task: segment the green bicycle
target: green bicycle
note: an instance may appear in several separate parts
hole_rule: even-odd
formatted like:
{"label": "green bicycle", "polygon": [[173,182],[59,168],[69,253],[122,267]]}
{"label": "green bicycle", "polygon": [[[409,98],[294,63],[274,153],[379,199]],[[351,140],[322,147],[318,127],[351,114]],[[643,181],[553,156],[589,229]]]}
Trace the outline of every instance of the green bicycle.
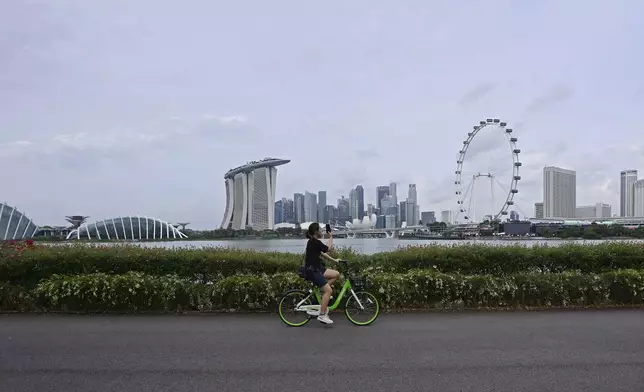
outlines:
{"label": "green bicycle", "polygon": [[[376,320],[380,312],[380,306],[376,297],[365,290],[366,284],[364,277],[357,274],[350,274],[347,261],[341,260],[339,264],[343,265],[348,277],[345,282],[338,296],[333,303],[329,303],[328,310],[333,311],[339,307],[345,294],[349,293],[344,306],[344,312],[348,320],[355,325],[362,326],[370,325]],[[278,312],[281,320],[287,325],[293,327],[299,327],[304,325],[319,314],[321,298],[318,288],[314,287],[308,290],[292,289],[283,294],[278,303]],[[359,314],[365,314],[365,317],[358,317]]]}

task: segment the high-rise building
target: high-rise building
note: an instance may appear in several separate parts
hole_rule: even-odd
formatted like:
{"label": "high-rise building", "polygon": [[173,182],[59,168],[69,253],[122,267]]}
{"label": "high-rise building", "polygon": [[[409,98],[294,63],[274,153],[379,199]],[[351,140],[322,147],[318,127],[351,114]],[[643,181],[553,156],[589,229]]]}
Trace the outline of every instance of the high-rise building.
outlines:
{"label": "high-rise building", "polygon": [[441,211],[441,221],[447,224],[451,224],[453,220],[453,212],[450,210],[445,210]]}
{"label": "high-rise building", "polygon": [[417,193],[416,184],[409,184],[408,195],[408,199],[410,199],[416,203],[417,203]]}
{"label": "high-rise building", "polygon": [[343,196],[338,200],[337,207],[338,221],[343,225],[346,221],[350,221],[351,216],[350,215],[350,203],[349,199],[348,199]]}
{"label": "high-rise building", "polygon": [[274,219],[274,224],[284,223],[283,222],[283,200],[279,200],[275,202],[274,213],[275,214]]}
{"label": "high-rise building", "polygon": [[392,198],[393,202],[397,205],[398,204],[397,191],[397,183],[392,181],[389,186],[389,194]]}
{"label": "high-rise building", "polygon": [[402,225],[402,222],[406,222],[406,201],[402,201],[399,203],[398,216],[399,225]]}
{"label": "high-rise building", "polygon": [[356,219],[358,218],[359,214],[358,210],[359,208],[358,198],[357,191],[356,189],[351,189],[349,193],[350,213],[351,220]]}
{"label": "high-rise building", "polygon": [[294,201],[290,199],[286,198],[282,198],[282,222],[291,223],[295,223],[294,210]]}
{"label": "high-rise building", "polygon": [[317,217],[318,208],[317,203],[317,198],[316,194],[305,191],[304,198],[304,216],[305,222],[313,222],[318,220]]}
{"label": "high-rise building", "polygon": [[633,191],[634,189],[633,195],[634,207],[633,212],[635,217],[644,217],[644,179],[633,182]]}
{"label": "high-rise building", "polygon": [[374,213],[375,209],[375,208],[373,204],[367,204],[367,215],[370,216]]}
{"label": "high-rise building", "polygon": [[356,187],[357,209],[357,215],[358,219],[362,220],[364,217],[365,210],[364,189],[360,184]]}
{"label": "high-rise building", "polygon": [[638,170],[625,170],[620,172],[620,216],[625,217],[631,217],[636,216],[634,212],[634,184],[638,179]]}
{"label": "high-rise building", "polygon": [[397,215],[397,205],[394,201],[392,195],[388,195],[383,198],[383,199],[381,203],[381,214],[386,216],[389,215]]}
{"label": "high-rise building", "polygon": [[302,223],[306,222],[304,214],[304,210],[305,200],[304,194],[300,193],[295,193],[294,196],[294,214],[296,223]]}
{"label": "high-rise building", "polygon": [[395,229],[396,227],[396,215],[385,215],[385,228],[388,229]]}
{"label": "high-rise building", "polygon": [[382,211],[381,202],[382,200],[385,196],[389,195],[389,186],[378,186],[376,189],[376,206],[379,211]]}
{"label": "high-rise building", "polygon": [[544,217],[544,206],[543,202],[538,202],[534,204],[535,214],[535,218],[538,219],[543,219]]}
{"label": "high-rise building", "polygon": [[574,171],[552,166],[548,166],[543,168],[544,218],[574,218],[576,210],[576,172]]}
{"label": "high-rise building", "polygon": [[405,206],[406,214],[406,220],[407,226],[414,226],[418,224],[419,223],[417,217],[416,204],[413,199],[408,198],[406,201],[406,208]]}
{"label": "high-rise building", "polygon": [[256,230],[273,229],[275,214],[274,210],[275,204],[277,166],[287,164],[289,160],[267,158],[260,161],[255,161],[228,171],[224,176],[226,189],[226,207],[221,227],[226,228],[230,227],[234,230],[239,230],[251,227]]}
{"label": "high-rise building", "polygon": [[328,223],[329,219],[328,215],[326,215],[325,206],[326,208],[327,202],[327,192],[325,191],[319,191],[318,193],[318,197],[317,201],[318,205],[318,219],[319,221],[324,223]]}
{"label": "high-rise building", "polygon": [[611,218],[611,205],[599,202],[593,205],[585,206],[576,206],[576,218],[586,219],[601,218]]}
{"label": "high-rise building", "polygon": [[428,224],[437,222],[436,221],[435,211],[426,211],[421,213],[421,219],[424,225]]}
{"label": "high-rise building", "polygon": [[338,208],[332,205],[326,205],[324,209],[325,211],[323,216],[328,217],[328,221],[333,222],[333,224],[337,224],[341,222],[338,221]]}
{"label": "high-rise building", "polygon": [[520,220],[519,213],[516,211],[512,210],[510,213],[510,218],[509,216],[510,221],[518,221]]}

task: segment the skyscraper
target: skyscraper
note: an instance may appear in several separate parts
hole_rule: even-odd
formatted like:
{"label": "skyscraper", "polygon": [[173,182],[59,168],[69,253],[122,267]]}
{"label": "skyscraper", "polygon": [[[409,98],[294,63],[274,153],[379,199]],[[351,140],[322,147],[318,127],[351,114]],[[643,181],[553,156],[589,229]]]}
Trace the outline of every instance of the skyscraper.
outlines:
{"label": "skyscraper", "polygon": [[534,204],[535,214],[535,218],[538,219],[543,219],[544,217],[544,206],[543,202],[538,202]]}
{"label": "skyscraper", "polygon": [[318,200],[317,198],[318,206],[318,220],[321,222],[326,223],[330,220],[326,212],[325,208],[327,204],[327,192],[325,191],[319,191],[318,194]]}
{"label": "skyscraper", "polygon": [[300,193],[295,193],[294,196],[294,211],[295,219],[296,223],[302,223],[306,222],[304,215],[304,194]]}
{"label": "skyscraper", "polygon": [[576,210],[576,172],[574,171],[552,166],[548,166],[543,168],[543,188],[544,196],[543,200],[544,206],[544,218],[574,218]]}
{"label": "skyscraper", "polygon": [[393,202],[397,205],[398,204],[397,193],[397,186],[396,182],[391,181],[389,187],[389,194],[392,198]]}
{"label": "skyscraper", "polygon": [[317,217],[318,208],[317,203],[317,198],[316,194],[305,191],[304,198],[304,216],[305,222],[313,222],[318,220]]}
{"label": "skyscraper", "polygon": [[634,184],[638,178],[638,174],[637,170],[625,170],[620,172],[620,217],[631,217],[636,216],[634,212],[635,205],[634,202]]}
{"label": "skyscraper", "polygon": [[388,195],[389,195],[389,186],[378,186],[376,189],[376,205],[381,214],[382,214],[382,209],[381,202],[384,197]]}
{"label": "skyscraper", "polygon": [[356,186],[357,207],[358,212],[357,216],[361,221],[364,217],[365,210],[364,189],[361,185]]}
{"label": "skyscraper", "polygon": [[274,225],[274,216],[277,166],[287,164],[289,160],[267,158],[260,161],[255,161],[228,171],[224,176],[226,189],[226,207],[223,219],[220,227],[225,228],[231,226],[233,230],[239,230],[251,227],[256,230],[272,229]]}
{"label": "skyscraper", "polygon": [[338,220],[341,224],[343,224],[350,219],[350,203],[349,199],[348,199],[343,196],[338,200],[337,206]]}
{"label": "skyscraper", "polygon": [[358,198],[356,189],[351,189],[349,193],[349,204],[350,208],[349,212],[351,219],[351,220],[356,219],[358,219],[359,214],[358,211]]}
{"label": "skyscraper", "polygon": [[644,179],[633,182],[633,186],[634,192],[633,191],[634,212],[633,216],[638,217],[644,217]]}
{"label": "skyscraper", "polygon": [[295,223],[294,206],[294,201],[290,199],[284,198],[282,198],[282,222],[291,223]]}
{"label": "skyscraper", "polygon": [[399,215],[398,221],[399,219],[399,224],[402,224],[402,222],[406,222],[406,199],[405,201],[401,201],[399,204],[398,217]]}
{"label": "skyscraper", "polygon": [[405,210],[406,214],[406,218],[405,220],[407,224],[407,226],[414,226],[418,224],[418,222],[417,215],[418,215],[415,201],[410,198],[408,198],[407,197]]}
{"label": "skyscraper", "polygon": [[453,219],[453,212],[450,210],[445,210],[441,211],[441,221],[447,224],[451,224]]}
{"label": "skyscraper", "polygon": [[283,199],[275,202],[274,214],[275,214],[274,220],[274,224],[284,223],[283,222]]}

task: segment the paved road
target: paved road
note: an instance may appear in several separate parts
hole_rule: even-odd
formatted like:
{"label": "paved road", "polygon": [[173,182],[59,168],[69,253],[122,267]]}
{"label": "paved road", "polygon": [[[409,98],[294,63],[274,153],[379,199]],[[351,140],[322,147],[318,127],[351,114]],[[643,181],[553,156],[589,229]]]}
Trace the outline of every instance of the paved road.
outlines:
{"label": "paved road", "polygon": [[0,316],[0,389],[13,392],[40,391],[56,392],[155,391],[274,392],[315,390],[326,391],[531,391],[644,391],[644,311],[619,311],[540,312],[384,315],[370,327],[354,327],[336,313],[336,323],[331,329],[314,321],[302,328],[283,327],[276,315],[127,316],[47,316],[25,315]]}

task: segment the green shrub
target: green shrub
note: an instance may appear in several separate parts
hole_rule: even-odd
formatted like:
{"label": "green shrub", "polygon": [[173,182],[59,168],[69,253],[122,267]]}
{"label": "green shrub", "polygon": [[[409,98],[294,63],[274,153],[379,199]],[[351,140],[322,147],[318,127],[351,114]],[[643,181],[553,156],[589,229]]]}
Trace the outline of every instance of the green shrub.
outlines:
{"label": "green shrub", "polygon": [[[425,270],[414,270],[403,274],[379,273],[370,277],[374,287],[369,290],[380,299],[382,307],[386,309],[426,309],[464,307],[469,308],[499,308],[628,305],[640,305],[644,303],[644,271],[623,270],[597,274],[585,274],[574,272],[540,274],[532,273],[497,277],[489,275],[474,275],[447,274]],[[199,311],[222,310],[274,310],[280,294],[291,288],[306,288],[311,287],[294,273],[229,276],[211,284],[193,283],[176,276],[150,276],[139,273],[112,275],[99,273],[79,276],[54,276],[38,285],[29,295],[43,310],[92,311],[170,311],[193,310]]]}
{"label": "green shrub", "polygon": [[[32,249],[25,249],[18,255],[0,256],[0,281],[30,288],[55,275],[81,275],[98,273],[113,274],[123,274],[135,272],[156,276],[173,275],[202,283],[219,281],[223,278],[237,275],[276,274],[296,271],[303,261],[303,254],[279,252],[268,252],[223,248],[187,249],[146,248],[137,246],[87,245],[77,244],[73,245],[39,245]],[[538,245],[533,247],[517,246],[465,245],[411,247],[370,255],[360,255],[348,250],[338,250],[336,256],[347,259],[368,273],[402,273],[417,269],[439,272],[469,275],[489,275],[501,277],[519,273],[555,273],[567,271],[576,271],[589,274],[607,272],[620,269],[644,270],[644,243],[607,242],[596,245],[576,244],[557,246]]]}

